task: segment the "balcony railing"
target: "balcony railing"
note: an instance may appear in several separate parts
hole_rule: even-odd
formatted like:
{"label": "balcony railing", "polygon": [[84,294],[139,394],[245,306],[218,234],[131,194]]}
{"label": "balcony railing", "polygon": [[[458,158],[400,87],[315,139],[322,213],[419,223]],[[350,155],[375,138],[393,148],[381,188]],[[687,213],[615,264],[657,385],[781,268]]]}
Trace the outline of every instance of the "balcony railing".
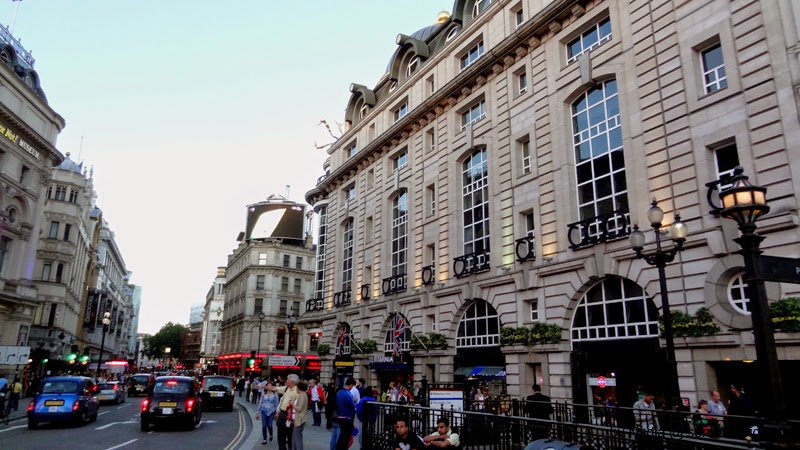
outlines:
{"label": "balcony railing", "polygon": [[371,285],[369,284],[362,284],[361,289],[360,287],[361,300],[363,301],[370,300],[371,296]]}
{"label": "balcony railing", "polygon": [[435,282],[435,265],[431,264],[422,268],[421,276],[423,285],[433,285]]}
{"label": "balcony railing", "polygon": [[456,279],[473,274],[484,272],[490,270],[490,255],[488,251],[471,253],[454,258],[453,268]]}
{"label": "balcony railing", "polygon": [[12,46],[14,50],[17,54],[31,69],[34,68],[35,60],[32,56],[32,54],[23,47],[20,41],[13,36],[10,31],[9,28],[2,25],[0,25],[0,38],[4,41]]}
{"label": "balcony railing", "polygon": [[398,275],[392,276],[383,279],[381,288],[383,295],[390,295],[405,292],[407,289],[407,278],[406,274],[402,274]]}
{"label": "balcony railing", "polygon": [[515,252],[518,262],[522,262],[536,259],[535,258],[535,238],[529,235],[522,238],[516,240],[515,248]]}
{"label": "balcony railing", "polygon": [[352,301],[352,293],[350,289],[349,289],[334,293],[333,299],[333,303],[334,307],[344,307],[350,305]]}
{"label": "balcony railing", "polygon": [[620,209],[613,212],[582,220],[568,225],[568,238],[571,245],[572,250],[593,245],[624,237],[630,235],[629,212],[627,209]]}
{"label": "balcony railing", "polygon": [[324,308],[324,302],[322,298],[317,298],[315,299],[308,299],[306,302],[306,312],[318,311],[322,311]]}
{"label": "balcony railing", "polygon": [[322,183],[329,175],[330,174],[326,173],[318,178],[316,184],[318,185]]}

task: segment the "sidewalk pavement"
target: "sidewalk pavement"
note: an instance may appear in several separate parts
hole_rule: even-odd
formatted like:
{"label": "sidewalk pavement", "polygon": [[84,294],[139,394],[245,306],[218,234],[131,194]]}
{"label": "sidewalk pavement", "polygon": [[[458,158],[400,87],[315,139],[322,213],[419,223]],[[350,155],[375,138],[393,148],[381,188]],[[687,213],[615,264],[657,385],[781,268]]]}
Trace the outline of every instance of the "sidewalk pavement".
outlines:
{"label": "sidewalk pavement", "polygon": [[[274,440],[264,445],[261,444],[262,439],[261,432],[261,421],[255,421],[256,405],[252,403],[244,401],[244,398],[236,397],[236,401],[240,404],[247,410],[249,418],[253,426],[251,434],[245,442],[240,448],[244,449],[253,450],[277,449],[277,429],[274,425]],[[305,425],[303,436],[304,450],[330,450],[330,445],[331,431],[326,429],[324,423],[324,416],[322,426],[312,426],[311,415],[309,414],[309,422]],[[360,447],[357,436],[349,450],[360,450]]]}

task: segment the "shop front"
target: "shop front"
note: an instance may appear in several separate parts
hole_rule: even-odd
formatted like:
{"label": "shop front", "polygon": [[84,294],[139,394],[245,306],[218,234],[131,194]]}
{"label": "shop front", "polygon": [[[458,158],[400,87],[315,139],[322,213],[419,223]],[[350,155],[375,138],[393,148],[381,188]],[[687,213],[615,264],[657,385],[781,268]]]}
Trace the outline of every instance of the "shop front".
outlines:
{"label": "shop front", "polygon": [[341,355],[337,355],[334,360],[334,369],[333,376],[336,381],[336,386],[343,386],[347,378],[354,377],[355,362],[350,354],[345,354]]}
{"label": "shop front", "polygon": [[390,383],[394,382],[396,386],[402,386],[411,387],[414,381],[414,364],[413,357],[408,353],[401,353],[397,355],[379,356],[370,356],[369,365],[370,370],[375,372],[378,380],[378,387],[382,392],[389,388]]}

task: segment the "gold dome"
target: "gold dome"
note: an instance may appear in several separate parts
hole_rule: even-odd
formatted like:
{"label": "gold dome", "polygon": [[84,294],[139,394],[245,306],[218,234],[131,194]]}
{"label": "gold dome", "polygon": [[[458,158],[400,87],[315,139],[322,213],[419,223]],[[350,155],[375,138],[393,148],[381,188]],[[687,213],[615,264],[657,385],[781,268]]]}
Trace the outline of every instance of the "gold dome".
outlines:
{"label": "gold dome", "polygon": [[446,22],[450,17],[450,13],[446,11],[442,11],[438,14],[437,18],[437,22],[435,23],[440,24]]}

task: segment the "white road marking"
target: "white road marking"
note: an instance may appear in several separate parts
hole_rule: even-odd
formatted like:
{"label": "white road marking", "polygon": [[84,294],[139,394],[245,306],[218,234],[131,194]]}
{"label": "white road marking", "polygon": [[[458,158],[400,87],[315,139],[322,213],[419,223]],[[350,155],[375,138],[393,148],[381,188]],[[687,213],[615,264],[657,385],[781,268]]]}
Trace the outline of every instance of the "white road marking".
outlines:
{"label": "white road marking", "polygon": [[200,424],[205,423],[217,423],[217,421],[213,420],[201,420]]}
{"label": "white road marking", "polygon": [[122,405],[117,407],[118,410],[129,406],[132,404],[124,404]]}
{"label": "white road marking", "polygon": [[149,431],[148,434],[153,434],[154,431]]}
{"label": "white road marking", "polygon": [[127,421],[123,422],[114,422],[95,428],[95,430],[101,430],[109,428],[117,424],[125,424],[138,423],[138,421]]}
{"label": "white road marking", "polygon": [[106,411],[104,412],[98,413],[98,417],[99,416],[110,413],[110,411]]}
{"label": "white road marking", "polygon": [[125,446],[134,442],[138,440],[139,439],[133,439],[131,440],[116,446],[108,448],[108,449],[105,450],[112,450]]}
{"label": "white road marking", "polygon": [[28,425],[19,425],[17,426],[9,427],[2,430],[0,430],[0,433],[13,430],[16,429],[25,427]]}

